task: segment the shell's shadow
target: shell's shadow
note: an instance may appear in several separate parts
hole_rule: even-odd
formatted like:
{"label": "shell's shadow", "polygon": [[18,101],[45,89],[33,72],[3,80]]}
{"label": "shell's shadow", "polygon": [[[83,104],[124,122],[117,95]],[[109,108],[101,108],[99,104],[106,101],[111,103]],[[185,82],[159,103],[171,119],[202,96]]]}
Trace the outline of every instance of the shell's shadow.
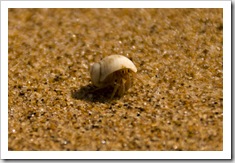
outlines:
{"label": "shell's shadow", "polygon": [[[90,84],[87,85],[82,87],[78,89],[73,89],[71,90],[71,94],[72,98],[76,99],[83,100],[91,102],[101,102],[103,103],[112,101],[111,96],[113,89],[112,87],[105,87],[107,88],[98,89],[92,85]],[[117,98],[116,96],[115,98]]]}

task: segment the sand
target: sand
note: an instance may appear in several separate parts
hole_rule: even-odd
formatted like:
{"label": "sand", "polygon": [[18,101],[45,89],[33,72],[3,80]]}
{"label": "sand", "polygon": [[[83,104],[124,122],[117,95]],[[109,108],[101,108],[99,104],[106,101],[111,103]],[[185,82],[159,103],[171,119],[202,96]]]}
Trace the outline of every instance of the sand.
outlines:
{"label": "sand", "polygon": [[[51,151],[84,150],[95,151],[99,150],[136,151],[212,151],[223,150],[223,9],[9,9],[8,32],[9,37],[8,50],[8,149],[12,151]],[[137,77],[133,79],[134,84],[123,96],[110,99],[112,88],[106,88],[93,92],[94,87],[91,82],[89,71],[90,64],[99,61],[103,58],[113,54],[123,55],[131,59],[138,69]]]}

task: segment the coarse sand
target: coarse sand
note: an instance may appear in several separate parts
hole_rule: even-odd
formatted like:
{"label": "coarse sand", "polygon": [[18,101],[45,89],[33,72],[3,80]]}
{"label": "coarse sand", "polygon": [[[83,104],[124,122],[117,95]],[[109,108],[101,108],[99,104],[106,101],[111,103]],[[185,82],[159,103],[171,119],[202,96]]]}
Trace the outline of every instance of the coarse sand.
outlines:
{"label": "coarse sand", "polygon": [[[16,8],[8,10],[8,122],[8,150],[13,151],[89,150],[148,151],[203,151],[208,150],[212,151],[223,150],[223,9],[85,9],[24,9]],[[99,61],[103,58],[113,54],[123,55],[131,59],[138,69],[137,76],[134,80],[134,84],[123,96],[110,99],[113,88],[109,87],[93,92],[94,87],[91,82],[89,71],[90,64]]]}

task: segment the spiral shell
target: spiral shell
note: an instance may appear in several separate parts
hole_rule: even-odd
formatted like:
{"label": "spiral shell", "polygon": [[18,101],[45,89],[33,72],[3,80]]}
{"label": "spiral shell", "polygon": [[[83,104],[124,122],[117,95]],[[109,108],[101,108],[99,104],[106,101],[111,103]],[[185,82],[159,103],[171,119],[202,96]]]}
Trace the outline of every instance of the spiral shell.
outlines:
{"label": "spiral shell", "polygon": [[134,74],[138,71],[136,67],[131,60],[124,56],[120,55],[111,55],[104,58],[104,59],[99,62],[92,65],[90,70],[91,80],[94,85],[100,88],[103,88],[111,85],[112,86],[114,87],[114,91],[112,95],[113,97],[116,92],[118,95],[122,95],[124,93],[131,87]]}

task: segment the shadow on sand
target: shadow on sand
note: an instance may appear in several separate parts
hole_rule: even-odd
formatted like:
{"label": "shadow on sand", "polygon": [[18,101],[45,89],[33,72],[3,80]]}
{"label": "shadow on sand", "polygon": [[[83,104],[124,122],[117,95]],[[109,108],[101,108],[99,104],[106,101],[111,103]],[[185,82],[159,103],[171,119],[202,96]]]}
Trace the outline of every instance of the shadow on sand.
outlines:
{"label": "shadow on sand", "polygon": [[71,94],[72,98],[76,99],[83,100],[91,102],[100,102],[105,103],[110,102],[114,99],[119,98],[120,97],[116,97],[112,99],[111,100],[111,96],[113,89],[112,87],[108,87],[100,89],[98,89],[92,85],[90,84],[89,84],[85,86],[80,87],[82,88],[76,89],[76,88],[71,90]]}

